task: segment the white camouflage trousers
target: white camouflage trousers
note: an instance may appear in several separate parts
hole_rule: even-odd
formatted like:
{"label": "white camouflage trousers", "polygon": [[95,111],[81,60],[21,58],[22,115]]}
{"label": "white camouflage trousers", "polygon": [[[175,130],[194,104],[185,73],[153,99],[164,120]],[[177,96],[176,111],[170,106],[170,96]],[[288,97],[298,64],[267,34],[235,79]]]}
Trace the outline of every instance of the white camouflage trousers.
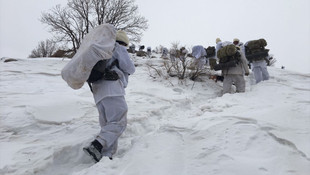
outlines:
{"label": "white camouflage trousers", "polygon": [[267,66],[265,61],[263,59],[262,61],[254,62],[252,64],[252,71],[253,71],[256,82],[257,83],[262,82],[260,81],[268,80],[269,78],[269,74],[267,70]]}
{"label": "white camouflage trousers", "polygon": [[126,127],[127,123],[127,114],[128,108],[124,96],[117,96],[115,97],[107,97],[100,101],[97,105],[97,106],[99,113],[99,121],[101,128],[100,132],[96,139],[101,143],[103,147],[102,151],[101,151],[103,156],[113,157],[111,156],[116,152],[118,143],[118,139],[124,131]]}
{"label": "white camouflage trousers", "polygon": [[232,92],[231,91],[231,87],[233,84],[233,82],[236,87],[236,92],[245,92],[245,80],[243,75],[239,75],[229,74],[225,76],[224,75],[223,88],[223,94],[228,93]]}

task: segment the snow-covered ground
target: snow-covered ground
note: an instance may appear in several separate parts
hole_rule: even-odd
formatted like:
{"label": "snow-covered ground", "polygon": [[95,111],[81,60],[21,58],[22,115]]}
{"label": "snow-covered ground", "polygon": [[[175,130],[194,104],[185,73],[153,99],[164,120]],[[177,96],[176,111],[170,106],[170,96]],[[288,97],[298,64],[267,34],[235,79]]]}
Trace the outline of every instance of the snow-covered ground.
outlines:
{"label": "snow-covered ground", "polygon": [[69,60],[53,59],[22,59],[18,61],[5,63],[2,59],[0,63],[0,174],[11,175],[31,175],[35,174],[54,175],[210,175],[308,175],[310,171],[310,75],[273,68],[269,68],[271,79],[256,85],[251,85],[251,76],[247,78],[247,86],[246,93],[234,94],[226,94],[220,98],[221,84],[207,79],[201,82],[195,82],[188,80],[181,83],[174,78],[168,79],[152,78],[149,74],[147,63],[160,64],[161,58],[148,59],[134,58],[137,65],[135,74],[131,75],[126,97],[129,108],[127,129],[119,140],[119,150],[112,161],[104,157],[99,163],[95,164],[82,152],[82,147],[88,144],[99,131],[98,114],[92,95],[86,83],[81,90],[73,90],[61,79],[60,72]]}

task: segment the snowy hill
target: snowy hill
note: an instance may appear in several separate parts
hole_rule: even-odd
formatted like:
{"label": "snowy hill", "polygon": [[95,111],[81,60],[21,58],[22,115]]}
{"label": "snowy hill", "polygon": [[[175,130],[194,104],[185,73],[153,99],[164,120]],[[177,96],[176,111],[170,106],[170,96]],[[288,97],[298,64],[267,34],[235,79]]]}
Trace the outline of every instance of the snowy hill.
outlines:
{"label": "snowy hill", "polygon": [[150,75],[146,63],[161,63],[161,58],[148,59],[134,58],[137,65],[135,74],[130,77],[126,98],[129,108],[127,129],[119,140],[119,150],[112,161],[106,158],[95,164],[83,153],[82,147],[88,144],[99,131],[98,114],[90,91],[86,83],[81,90],[73,90],[61,79],[60,72],[69,60],[54,59],[22,59],[17,61],[4,63],[1,59],[0,66],[0,174],[11,175],[31,175],[35,174],[52,175],[121,175],[265,175],[308,175],[310,170],[310,75],[297,73],[274,68],[269,68],[271,79],[256,85],[251,85],[251,76],[247,78],[247,86],[246,93],[236,94],[226,94],[220,98],[221,83],[215,83],[212,79],[201,82],[185,81],[182,85],[175,80],[153,79]]}

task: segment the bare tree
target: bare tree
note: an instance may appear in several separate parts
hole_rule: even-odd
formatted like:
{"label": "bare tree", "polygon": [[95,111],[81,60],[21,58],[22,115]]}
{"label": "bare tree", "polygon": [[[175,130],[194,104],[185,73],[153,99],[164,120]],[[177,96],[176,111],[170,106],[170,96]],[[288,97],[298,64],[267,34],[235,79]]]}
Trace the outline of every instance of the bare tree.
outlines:
{"label": "bare tree", "polygon": [[57,48],[56,43],[51,40],[47,39],[48,40],[44,41],[39,42],[39,43],[36,49],[32,50],[31,55],[30,53],[29,58],[47,57],[53,56],[52,55],[56,52]]}
{"label": "bare tree", "polygon": [[41,22],[47,24],[50,28],[50,32],[54,33],[55,37],[58,42],[62,42],[66,44],[71,44],[72,49],[75,53],[80,46],[82,40],[87,33],[93,28],[99,25],[104,23],[108,23],[114,25],[117,30],[122,30],[126,31],[132,41],[137,42],[141,41],[142,32],[148,28],[147,20],[143,17],[138,14],[138,6],[134,5],[135,0],[68,0],[68,3],[66,7],[62,7],[58,5],[48,12],[43,13],[41,18]]}
{"label": "bare tree", "polygon": [[79,19],[75,19],[71,9],[67,7],[68,8],[63,8],[59,5],[58,5],[52,9],[50,13],[45,13],[42,15],[41,22],[45,23],[51,27],[49,31],[55,34],[54,36],[57,42],[63,42],[66,44],[71,43],[72,45],[72,49],[76,52],[79,47],[83,34],[83,31],[79,29],[81,29],[83,25],[81,20],[77,21]]}
{"label": "bare tree", "polygon": [[179,41],[175,41],[171,43],[171,50],[179,50],[180,41],[179,43]]}

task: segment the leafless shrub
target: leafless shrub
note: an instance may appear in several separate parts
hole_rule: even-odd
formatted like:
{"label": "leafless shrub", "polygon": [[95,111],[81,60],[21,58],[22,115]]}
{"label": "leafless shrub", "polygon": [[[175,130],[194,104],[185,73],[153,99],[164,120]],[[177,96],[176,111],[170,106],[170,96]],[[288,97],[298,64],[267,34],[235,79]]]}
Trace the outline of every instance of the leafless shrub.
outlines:
{"label": "leafless shrub", "polygon": [[148,64],[147,65],[149,69],[149,72],[151,77],[155,78],[157,77],[153,75],[150,70],[151,69],[155,70],[155,71],[159,77],[163,77],[164,75],[160,69],[155,67],[154,65]]}
{"label": "leafless shrub", "polygon": [[[195,81],[199,76],[205,74],[203,73],[207,73],[205,68],[201,69],[199,69],[194,58],[188,57],[188,52],[182,52],[182,50],[186,48],[184,47],[180,48],[180,43],[178,42],[174,42],[170,44],[172,45],[171,46],[169,54],[170,54],[170,59],[166,60],[163,61],[163,65],[160,66],[148,65],[149,69],[150,76],[154,78],[160,77],[165,79],[169,79],[171,77],[177,77],[179,81],[179,83],[184,84],[188,78]],[[164,48],[162,46],[160,47],[156,47],[156,50],[160,50],[160,48]]]}
{"label": "leafless shrub", "polygon": [[67,50],[59,49],[50,57],[54,57],[65,58],[63,57],[72,58],[73,57],[75,53],[71,50]]}
{"label": "leafless shrub", "polygon": [[58,47],[57,48],[56,43],[51,40],[47,39],[46,41],[42,41],[38,44],[37,48],[33,49],[31,53],[28,57],[30,58],[47,57],[51,57],[56,51]]}
{"label": "leafless shrub", "polygon": [[158,53],[156,54],[162,53],[164,46],[160,45],[161,46],[157,46],[155,49],[155,53]]}
{"label": "leafless shrub", "polygon": [[277,61],[277,59],[272,56],[268,59],[267,64],[267,66],[275,66],[275,64]]}

